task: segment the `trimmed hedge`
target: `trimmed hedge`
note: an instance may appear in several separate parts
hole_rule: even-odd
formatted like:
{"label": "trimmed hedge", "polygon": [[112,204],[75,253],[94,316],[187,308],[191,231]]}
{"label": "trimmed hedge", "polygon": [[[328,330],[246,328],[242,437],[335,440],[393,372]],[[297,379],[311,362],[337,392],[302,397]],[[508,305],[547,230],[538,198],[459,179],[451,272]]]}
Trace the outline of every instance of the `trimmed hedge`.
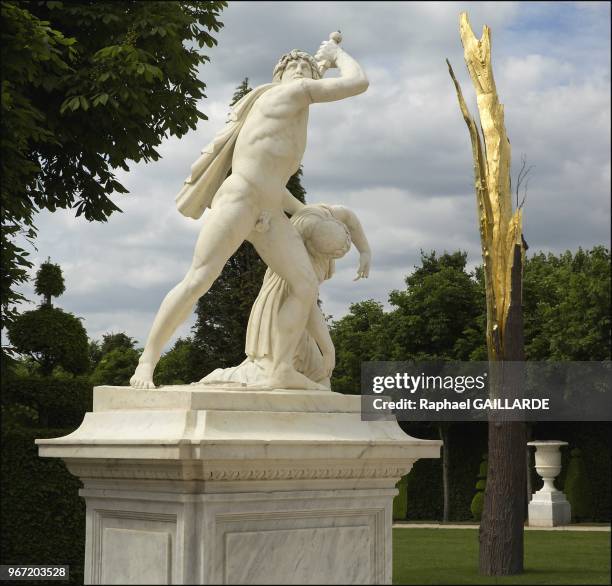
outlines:
{"label": "trimmed hedge", "polygon": [[565,493],[571,505],[571,510],[572,518],[577,521],[581,521],[589,518],[593,516],[592,497],[589,476],[584,463],[581,450],[576,448],[570,451],[570,461],[565,480]]}
{"label": "trimmed hedge", "polygon": [[442,472],[440,459],[421,459],[416,462],[407,477],[407,512],[406,519],[411,520],[441,520],[443,509],[443,495],[441,478]]}
{"label": "trimmed hedge", "polygon": [[3,426],[1,457],[2,489],[1,528],[0,548],[2,564],[68,564],[70,568],[70,584],[83,584],[83,569],[85,545],[85,503],[78,495],[78,490],[82,486],[78,479],[70,474],[61,460],[56,458],[40,458],[34,440],[39,438],[65,436],[74,429],[30,429],[13,427],[5,433]]}
{"label": "trimmed hedge", "polygon": [[[453,423],[448,430],[449,444],[446,449],[449,456],[449,491],[450,521],[472,521],[471,503],[474,493],[474,482],[479,470],[481,455],[487,451],[487,423]],[[416,462],[407,478],[407,518],[413,520],[441,520],[443,515],[442,465],[440,459],[424,459]],[[406,433],[415,437],[430,439],[439,439],[437,427],[433,424],[412,423],[404,422],[402,427]]]}
{"label": "trimmed hedge", "polygon": [[[441,519],[443,507],[442,476],[441,459],[419,459],[413,466],[406,478],[407,510],[406,520],[432,520]],[[439,439],[439,434],[436,425],[425,423],[400,422],[400,427],[408,434],[414,437],[426,439]]]}
{"label": "trimmed hedge", "polygon": [[[612,424],[608,422],[542,422],[534,425],[532,439],[557,439],[569,442],[569,449],[562,450],[562,471],[556,481],[556,486],[564,491],[569,462],[569,451],[574,448],[580,448],[585,468],[589,477],[592,507],[590,513],[580,520],[592,522],[609,522],[611,517],[610,505],[611,481],[610,433]],[[470,507],[474,492],[474,480],[478,475],[481,455],[487,451],[487,423],[454,423],[449,430],[450,440],[449,450],[450,520],[455,521],[469,521],[473,519]],[[416,462],[407,478],[407,520],[441,520],[443,512],[442,469],[440,459],[424,459]],[[432,424],[401,422],[402,429],[414,437],[429,439],[439,439],[436,427]],[[532,467],[532,490],[537,491],[544,483]]]}
{"label": "trimmed hedge", "polygon": [[454,423],[450,429],[450,436],[451,440],[450,451],[451,458],[449,475],[450,479],[450,519],[456,521],[473,521],[471,506],[474,493],[474,481],[478,474],[483,454],[487,452],[487,446],[488,428],[486,423],[476,422],[474,423]]}
{"label": "trimmed hedge", "polygon": [[93,388],[88,377],[60,378],[59,377],[9,377],[3,382],[2,393],[2,405],[24,405],[37,410],[39,420],[38,425],[43,428],[66,428],[71,427],[73,431],[82,421],[85,413],[92,410]]}
{"label": "trimmed hedge", "polygon": [[470,508],[474,520],[480,522],[484,506],[484,494],[486,487],[486,483],[488,468],[488,454],[484,454],[482,462],[481,462],[478,474],[478,479],[475,486],[476,492],[472,500]]}

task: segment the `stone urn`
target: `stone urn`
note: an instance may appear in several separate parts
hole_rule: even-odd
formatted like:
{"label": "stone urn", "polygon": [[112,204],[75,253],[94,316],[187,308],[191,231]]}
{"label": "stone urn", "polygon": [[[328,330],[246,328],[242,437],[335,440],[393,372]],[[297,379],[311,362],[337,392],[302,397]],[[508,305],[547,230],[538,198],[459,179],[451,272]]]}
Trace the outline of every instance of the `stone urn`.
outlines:
{"label": "stone urn", "polygon": [[564,494],[554,486],[554,480],[561,471],[561,456],[560,447],[567,446],[567,442],[555,440],[546,440],[544,441],[530,441],[527,445],[536,447],[535,458],[535,467],[538,474],[542,477],[544,484],[542,488],[534,494],[528,508],[529,526],[550,527],[569,524],[571,519],[571,507]]}

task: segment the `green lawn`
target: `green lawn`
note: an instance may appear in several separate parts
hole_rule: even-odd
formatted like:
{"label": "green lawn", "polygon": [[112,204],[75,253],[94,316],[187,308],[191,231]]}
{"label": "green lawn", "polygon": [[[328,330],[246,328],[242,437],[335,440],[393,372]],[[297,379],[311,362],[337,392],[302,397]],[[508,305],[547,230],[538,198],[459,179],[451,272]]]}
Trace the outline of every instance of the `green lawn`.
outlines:
{"label": "green lawn", "polygon": [[503,578],[486,577],[478,575],[478,531],[474,529],[433,529],[395,528],[393,532],[393,584],[610,584],[610,546],[611,536],[610,532],[525,531],[525,571],[522,575]]}

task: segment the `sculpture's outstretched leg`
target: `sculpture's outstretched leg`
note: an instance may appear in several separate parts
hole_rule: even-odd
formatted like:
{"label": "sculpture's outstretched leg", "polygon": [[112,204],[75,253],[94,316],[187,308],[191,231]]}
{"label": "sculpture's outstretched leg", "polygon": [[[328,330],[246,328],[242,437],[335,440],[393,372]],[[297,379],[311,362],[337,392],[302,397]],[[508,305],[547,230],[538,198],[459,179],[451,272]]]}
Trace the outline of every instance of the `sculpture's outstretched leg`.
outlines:
{"label": "sculpture's outstretched leg", "polygon": [[131,385],[138,388],[154,388],[153,373],[165,345],[181,323],[188,317],[198,299],[208,291],[221,272],[225,264],[253,229],[260,212],[248,191],[248,185],[236,175],[232,175],[225,182],[217,195],[217,201],[206,217],[197,241],[191,266],[184,279],[167,294],[160,307],[154,321],[136,371],[130,380]]}

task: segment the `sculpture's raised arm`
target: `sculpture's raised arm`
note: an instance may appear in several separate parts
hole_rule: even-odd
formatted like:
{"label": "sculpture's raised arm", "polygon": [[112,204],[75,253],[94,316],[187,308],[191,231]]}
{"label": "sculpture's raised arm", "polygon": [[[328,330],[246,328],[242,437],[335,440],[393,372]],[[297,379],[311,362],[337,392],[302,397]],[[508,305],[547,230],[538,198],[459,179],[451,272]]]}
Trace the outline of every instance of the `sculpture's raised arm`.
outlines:
{"label": "sculpture's raised arm", "polygon": [[341,77],[315,80],[305,79],[303,82],[313,102],[326,102],[339,100],[365,92],[369,85],[368,79],[358,62],[347,53],[333,40],[323,41],[315,56],[316,61],[326,61],[340,70]]}
{"label": "sculpture's raised arm", "polygon": [[[315,342],[309,343],[307,352],[298,351],[312,308],[316,303],[319,284],[333,274],[333,260],[346,253],[351,244],[347,240],[348,232],[361,253],[358,276],[366,276],[369,269],[369,252],[359,224],[346,214],[347,224],[340,227],[332,222],[324,223],[319,235],[320,246],[314,263],[304,242],[296,233],[298,220],[310,224],[302,204],[286,190],[287,181],[299,168],[306,148],[308,109],[311,103],[339,100],[366,91],[368,81],[359,64],[339,47],[340,33],[331,33],[330,40],[323,43],[315,57],[297,48],[282,56],[273,70],[273,82],[254,89],[234,106],[228,125],[205,150],[194,166],[177,199],[180,212],[197,219],[209,207],[197,240],[191,265],[186,275],[164,298],[156,315],[136,371],[129,383],[138,388],[153,388],[153,372],[165,345],[181,323],[185,321],[198,299],[209,290],[230,257],[245,240],[249,241],[283,287],[277,293],[282,302],[273,307],[274,319],[254,320],[268,329],[259,336],[253,333],[253,360],[262,358],[256,383],[272,388],[329,389],[328,377],[322,383],[309,377],[318,377],[321,369],[308,367],[323,362],[327,373],[333,364],[331,351],[322,356]],[[315,334],[324,347],[329,345],[321,328],[320,317],[316,315]],[[340,78],[320,79],[327,67],[340,68]],[[294,362],[295,354],[313,359],[298,367]],[[285,212],[294,216],[297,222],[289,221]],[[319,211],[323,216],[333,214],[329,211]],[[269,307],[262,302],[261,306],[268,313]]]}

